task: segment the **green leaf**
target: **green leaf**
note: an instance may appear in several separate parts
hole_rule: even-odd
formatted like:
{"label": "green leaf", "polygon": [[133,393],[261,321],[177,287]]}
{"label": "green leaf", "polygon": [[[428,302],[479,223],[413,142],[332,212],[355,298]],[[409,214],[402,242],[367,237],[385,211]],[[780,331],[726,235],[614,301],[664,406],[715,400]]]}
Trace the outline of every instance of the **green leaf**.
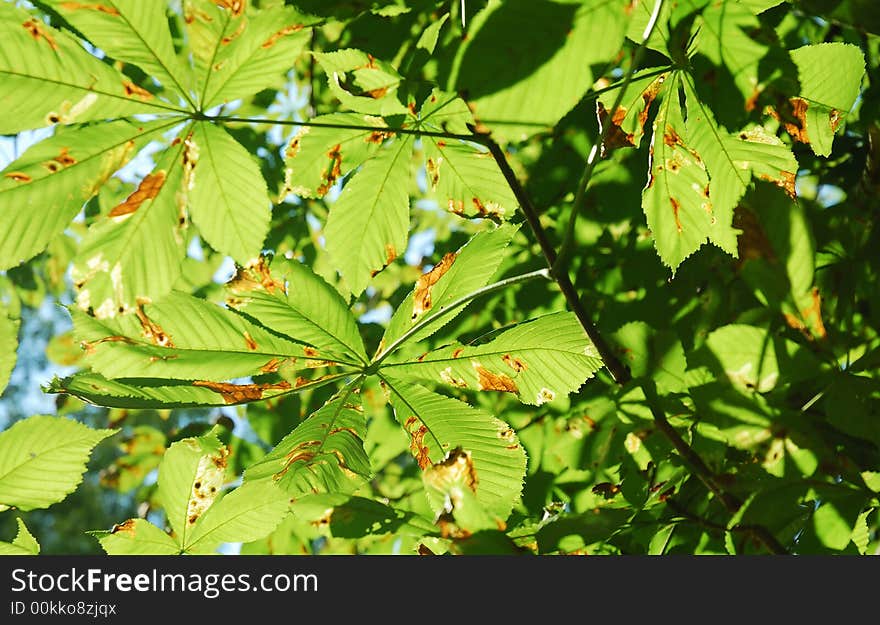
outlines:
{"label": "green leaf", "polygon": [[271,7],[252,13],[242,12],[236,16],[235,11],[214,9],[205,14],[219,22],[200,43],[203,49],[210,50],[210,59],[203,64],[197,61],[197,68],[201,67],[202,84],[200,88],[202,108],[206,109],[256,94],[264,89],[281,87],[286,76],[309,41],[311,32],[306,26],[316,21],[289,7]]}
{"label": "green leaf", "polygon": [[152,378],[219,381],[276,371],[284,365],[293,368],[297,358],[322,358],[316,350],[307,350],[304,346],[279,337],[230,310],[183,293],[171,292],[157,303],[139,306],[136,313],[101,320],[72,309],[76,339],[81,340],[86,351],[86,361],[95,371],[108,378]]}
{"label": "green leaf", "polygon": [[393,261],[406,247],[409,224],[409,205],[410,163],[413,141],[411,136],[397,138],[366,163],[345,187],[337,201],[332,205],[325,231],[327,249],[354,296],[363,292],[372,276]]}
{"label": "green leaf", "polygon": [[297,387],[285,380],[274,383],[245,383],[239,384],[167,380],[144,378],[109,380],[95,373],[79,373],[70,377],[52,380],[45,391],[51,393],[66,393],[95,405],[124,408],[173,408],[235,405],[274,397],[285,394],[324,386],[350,374],[346,373],[325,376],[309,382],[302,381]]}
{"label": "green leaf", "polygon": [[810,145],[817,155],[828,156],[831,152],[834,134],[851,110],[859,94],[860,85],[866,67],[862,51],[856,46],[836,42],[805,46],[791,51],[791,58],[797,67],[801,93],[791,101],[795,123],[785,126],[792,132],[791,125],[795,128],[794,137]]}
{"label": "green leaf", "polygon": [[820,371],[820,363],[813,354],[792,341],[771,334],[766,329],[742,324],[730,324],[713,331],[707,338],[704,345],[688,359],[690,367],[704,366],[720,377],[725,377],[736,387],[761,392],[770,391],[780,383],[789,384],[811,377]]}
{"label": "green leaf", "polygon": [[295,498],[304,494],[316,492],[351,492],[372,474],[369,461],[363,446],[366,424],[359,400],[349,392],[342,391],[343,395],[338,394],[301,423],[262,459],[248,468],[245,473],[245,481],[272,480],[289,496]]}
{"label": "green leaf", "polygon": [[78,41],[69,35],[48,26],[39,19],[5,1],[0,6],[0,107],[4,113],[0,122],[0,134],[13,134],[23,130],[42,127],[58,122],[64,124],[114,118],[140,113],[158,114],[182,111],[178,107],[157,99],[111,66],[84,50]]}
{"label": "green leaf", "polygon": [[[382,375],[391,392],[391,401],[398,421],[411,437],[411,451],[422,469],[441,463],[451,451],[458,447],[471,454],[477,501],[491,514],[505,520],[521,493],[526,464],[525,453],[514,432],[508,425],[485,411],[470,406],[463,402],[434,393],[422,387]],[[442,508],[429,498],[429,503],[433,503],[435,513],[442,513]]]}
{"label": "green leaf", "polygon": [[[328,126],[302,126],[291,139],[285,153],[287,170],[285,184],[286,190],[302,197],[321,198],[349,172],[363,163],[387,137],[382,129],[387,127],[381,118],[353,113],[335,113],[312,118],[309,123],[324,124]],[[340,126],[356,126],[360,129],[344,128]],[[376,128],[371,130],[362,128]]]}
{"label": "green leaf", "polygon": [[710,61],[719,77],[715,84],[712,103],[722,109],[737,104],[738,113],[747,111],[767,81],[767,76],[762,75],[761,61],[765,62],[772,50],[763,41],[760,33],[761,23],[756,15],[761,6],[751,7],[740,1],[728,1],[723,3],[711,2],[702,10],[698,36],[697,51]]}
{"label": "green leaf", "polygon": [[145,519],[136,518],[128,520],[118,525],[114,526],[112,530],[104,532],[92,532],[108,555],[175,555],[181,553],[181,548],[171,536]]}
{"label": "green leaf", "polygon": [[18,337],[20,322],[16,314],[14,317],[12,310],[0,300],[0,396],[5,391],[16,363],[16,358],[18,343]]}
{"label": "green leaf", "polygon": [[416,44],[417,48],[426,50],[429,54],[433,54],[440,31],[449,17],[449,13],[444,13],[441,18],[433,21],[421,34]]}
{"label": "green leaf", "polygon": [[185,100],[190,101],[186,86],[190,83],[188,72],[175,53],[166,13],[167,7],[164,3],[139,0],[103,0],[99,3],[79,2],[69,2],[65,0],[43,0],[45,4],[60,14],[65,20],[89,39],[91,43],[116,60],[137,65],[148,75],[158,80],[164,87],[173,91]]}
{"label": "green leaf", "polygon": [[258,164],[247,150],[221,128],[211,123],[196,123],[189,139],[189,149],[199,155],[191,161],[193,167],[188,186],[188,206],[193,220],[205,240],[216,250],[230,256],[243,266],[257,259],[269,228],[270,214],[270,197]]}
{"label": "green leaf", "polygon": [[427,136],[424,141],[427,164],[427,171],[431,188],[436,193],[439,204],[454,213],[470,217],[489,217],[497,219],[508,219],[518,204],[511,190],[494,160],[489,152],[474,145],[455,140],[445,140]]}
{"label": "green leaf", "polygon": [[19,516],[17,519],[18,530],[15,538],[12,543],[0,542],[0,556],[15,555],[19,556],[26,555],[38,555],[40,551],[40,546],[36,540],[27,528],[23,520]]}
{"label": "green leaf", "polygon": [[227,542],[250,542],[264,537],[272,532],[288,513],[288,497],[272,481],[246,482],[213,504],[197,523],[184,547],[188,551],[199,545],[203,548],[207,545],[215,546]]}
{"label": "green leaf", "polygon": [[501,391],[515,393],[523,403],[539,405],[577,390],[583,382],[603,366],[600,357],[573,313],[562,312],[548,315],[516,325],[501,332],[490,341],[475,346],[455,344],[429,352],[410,362],[386,364],[381,370],[389,375],[432,382],[458,388]]}
{"label": "green leaf", "polygon": [[708,176],[704,162],[691,144],[685,124],[679,99],[681,72],[675,72],[669,77],[667,91],[653,125],[649,179],[642,195],[642,205],[661,260],[674,271],[682,261],[698,249],[718,229],[731,229],[730,224],[717,223],[712,212]]}
{"label": "green leaf", "polygon": [[539,529],[536,536],[539,552],[543,554],[547,553],[558,552],[566,553],[585,548],[589,545],[606,541],[625,523],[633,516],[633,511],[628,509],[614,508],[600,508],[578,515],[568,515],[562,516],[548,523]]}
{"label": "green leaf", "polygon": [[829,498],[821,503],[813,514],[811,521],[813,530],[820,543],[827,548],[839,551],[845,549],[851,540],[855,523],[862,509],[863,499],[855,492],[832,495],[829,491]]}
{"label": "green leaf", "polygon": [[495,136],[505,140],[518,141],[553,126],[576,105],[595,80],[589,66],[610,61],[623,45],[628,3],[622,0],[586,0],[580,3],[561,3],[544,0],[520,0],[503,2],[492,0],[468,25],[468,36],[459,49],[445,90],[453,92],[466,92],[476,118],[489,127]]}
{"label": "green leaf", "polygon": [[414,512],[393,507],[372,499],[356,496],[349,496],[336,493],[325,493],[304,497],[291,507],[295,515],[299,504],[311,506],[331,508],[332,512],[329,516],[330,533],[336,538],[358,538],[370,535],[381,535],[388,534],[412,536],[420,536],[436,533],[437,529],[430,520]]}
{"label": "green leaf", "polygon": [[34,145],[5,169],[0,177],[0,268],[4,269],[17,265],[42,251],[51,240],[62,232],[81,209],[84,202],[96,194],[117,169],[126,164],[148,140],[171,127],[175,123],[164,120],[142,123],[121,120],[107,123],[57,130],[55,135]]}
{"label": "green leaf", "polygon": [[[338,292],[306,265],[277,255],[272,261],[270,272],[260,276],[261,264],[244,270],[226,286],[231,294],[228,300],[231,306],[279,335],[314,346],[320,350],[320,355],[311,352],[311,358],[339,358],[344,362],[367,363],[365,348],[355,318]],[[279,289],[272,285],[283,285]]]}
{"label": "green leaf", "polygon": [[734,210],[745,193],[752,176],[770,182],[783,189],[793,201],[796,197],[795,181],[798,165],[790,149],[779,139],[760,126],[751,127],[734,134],[729,134],[717,125],[710,109],[700,100],[691,76],[687,75],[683,81],[687,102],[688,119],[687,123],[688,143],[704,161],[710,180],[709,187],[712,216],[716,223],[709,235],[711,241],[733,256],[737,255],[737,231],[731,227]]}
{"label": "green leaf", "polygon": [[329,88],[343,106],[357,112],[384,116],[407,113],[406,107],[397,99],[396,94],[401,78],[395,69],[389,64],[374,58],[366,53],[355,49],[343,49],[330,52],[312,54],[327,75]]}
{"label": "green leaf", "polygon": [[0,509],[15,507],[25,511],[49,506],[62,500],[76,489],[82,478],[91,451],[100,441],[116,432],[108,429],[94,430],[78,422],[65,418],[46,416],[33,416],[17,422],[8,429],[0,433]]}
{"label": "green leaf", "polygon": [[[380,344],[380,354],[400,338],[418,322],[426,322],[448,309],[449,305],[486,285],[496,272],[504,258],[506,250],[519,226],[505,225],[478,233],[456,252],[448,254],[429,271],[421,276],[413,289],[395,310]],[[449,322],[466,307],[467,303],[458,307],[457,312],[445,314],[434,322],[427,324],[411,338],[413,342],[425,339]]]}
{"label": "green leaf", "polygon": [[181,262],[185,253],[186,214],[182,186],[185,182],[184,172],[192,155],[182,140],[178,147],[166,151],[159,159],[154,170],[143,179],[135,192],[91,226],[80,246],[71,271],[71,276],[78,291],[76,303],[83,310],[92,310],[96,316],[103,318],[134,311],[139,302],[156,300],[170,291],[181,270]]}
{"label": "green leaf", "polygon": [[190,545],[198,522],[218,496],[225,481],[228,450],[217,438],[217,426],[202,437],[185,438],[172,444],[165,453],[159,468],[158,487],[158,497],[174,534],[174,539],[181,548]]}

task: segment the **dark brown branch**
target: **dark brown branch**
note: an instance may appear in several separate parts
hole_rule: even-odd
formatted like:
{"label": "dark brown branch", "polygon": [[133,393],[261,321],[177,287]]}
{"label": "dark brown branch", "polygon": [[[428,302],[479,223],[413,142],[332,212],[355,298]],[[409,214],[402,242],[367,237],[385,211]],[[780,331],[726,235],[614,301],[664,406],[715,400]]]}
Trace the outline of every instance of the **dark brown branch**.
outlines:
{"label": "dark brown branch", "polygon": [[[538,212],[511,167],[502,148],[490,137],[483,135],[474,135],[483,138],[480,142],[487,146],[519,203],[551,272],[567,302],[596,348],[616,383],[622,386],[632,380],[632,375],[593,323],[591,316],[570,279],[567,267],[556,267],[557,253],[540,221]],[[646,400],[658,429],[670,442],[696,475],[718,499],[730,514],[735,514],[743,504],[739,499],[722,488],[713,472],[668,421],[661,407],[653,383],[649,381],[641,385],[645,393]],[[751,535],[773,554],[786,554],[786,550],[768,530],[758,526],[749,528]]]}

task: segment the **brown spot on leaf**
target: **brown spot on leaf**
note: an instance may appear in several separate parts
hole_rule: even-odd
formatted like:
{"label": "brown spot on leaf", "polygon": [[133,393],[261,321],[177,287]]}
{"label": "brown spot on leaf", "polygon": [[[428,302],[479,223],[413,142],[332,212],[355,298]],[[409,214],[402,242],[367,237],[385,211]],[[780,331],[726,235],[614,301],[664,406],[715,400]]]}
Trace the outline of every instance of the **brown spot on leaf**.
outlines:
{"label": "brown spot on leaf", "polygon": [[243,335],[246,345],[249,350],[254,351],[258,349],[258,346],[256,342],[246,330]]}
{"label": "brown spot on leaf", "polygon": [[[228,45],[237,38],[243,33],[245,29],[247,24],[246,20],[242,20],[231,34],[222,37],[220,43],[225,46]],[[215,71],[219,70],[219,66],[215,66],[214,69]]]}
{"label": "brown spot on leaf", "polygon": [[527,365],[521,359],[516,357],[509,354],[504,354],[502,357],[503,362],[513,369],[514,371],[518,373],[527,369]]}
{"label": "brown spot on leaf", "polygon": [[259,369],[263,373],[273,373],[278,371],[283,360],[278,358],[272,358]]}
{"label": "brown spot on leaf", "polygon": [[379,144],[383,143],[384,140],[393,136],[393,133],[391,132],[377,130],[372,132],[364,138],[364,141],[368,143]]}
{"label": "brown spot on leaf", "polygon": [[667,124],[663,137],[664,144],[670,147],[673,147],[677,145],[684,146],[684,143],[681,138],[676,131],[672,126]]}
{"label": "brown spot on leaf", "polygon": [[490,390],[515,393],[518,391],[518,387],[510,377],[503,373],[495,373],[488,370],[475,360],[472,365],[478,376],[478,390]]}
{"label": "brown spot on leaf", "polygon": [[326,171],[322,175],[324,182],[318,187],[316,191],[319,196],[323,196],[333,185],[341,175],[342,154],[341,153],[341,144],[337,144],[330,149],[327,153],[330,162]]}
{"label": "brown spot on leaf", "polygon": [[770,182],[784,190],[789,197],[796,200],[797,196],[795,182],[796,177],[794,173],[785,171],[781,171],[778,178],[767,174],[758,174],[758,178]]}
{"label": "brown spot on leaf", "polygon": [[[616,111],[614,117],[610,120],[611,126],[608,130],[606,138],[601,147],[601,154],[604,158],[611,150],[622,147],[630,147],[635,145],[634,134],[625,132],[621,127],[628,110],[621,106]],[[605,132],[605,126],[609,121],[609,112],[601,101],[596,101],[596,112],[599,125],[600,133]]]}
{"label": "brown spot on leaf", "polygon": [[137,97],[143,101],[147,101],[153,98],[153,94],[130,81],[123,81],[123,87],[125,95],[129,97]]}
{"label": "brown spot on leaf", "polygon": [[247,5],[247,0],[214,0],[214,3],[222,8],[228,9],[234,17],[240,17],[244,12]]}
{"label": "brown spot on leaf", "polygon": [[166,172],[159,170],[144,177],[136,190],[128,196],[125,201],[112,209],[108,214],[109,217],[118,217],[133,213],[139,209],[143,202],[147,201],[156,197],[164,184],[166,179]]}
{"label": "brown spot on leaf", "polygon": [[22,24],[22,25],[34,39],[36,42],[43,38],[53,50],[59,50],[57,43],[52,35],[43,22],[36,18],[31,18]]}
{"label": "brown spot on leaf", "polygon": [[62,147],[58,155],[50,160],[42,163],[43,166],[51,173],[55,173],[60,170],[75,164],[77,162],[75,158],[69,154],[69,148],[65,147]]}
{"label": "brown spot on leaf", "polygon": [[427,425],[422,424],[415,428],[414,426],[419,422],[416,416],[410,416],[405,423],[404,428],[411,437],[410,449],[417,462],[419,467],[423,470],[431,466],[428,447],[424,443],[424,438],[428,431]]}
{"label": "brown spot on leaf", "polygon": [[113,16],[119,16],[120,14],[116,8],[97,3],[86,3],[71,1],[64,2],[59,6],[64,10],[68,10],[72,11],[77,10],[93,10]]}
{"label": "brown spot on leaf", "polygon": [[464,348],[458,348],[454,350],[452,354],[452,358],[459,358],[462,353],[464,350]]}
{"label": "brown spot on leaf", "polygon": [[467,388],[467,382],[462,378],[455,377],[451,367],[448,367],[440,371],[440,378],[443,383],[460,388]]}
{"label": "brown spot on leaf", "polygon": [[673,211],[674,218],[678,233],[682,233],[682,226],[679,214],[681,206],[679,201],[675,197],[670,196],[670,201]]}
{"label": "brown spot on leaf", "polygon": [[827,331],[822,320],[821,307],[821,296],[817,287],[813,287],[811,293],[811,304],[800,312],[805,320],[812,322],[813,333],[817,338],[822,339],[827,338]]}
{"label": "brown spot on leaf", "polygon": [[154,344],[161,347],[170,348],[174,347],[173,343],[171,339],[158,324],[149,319],[144,310],[144,304],[139,301],[135,311],[137,317],[141,325],[143,335]]}
{"label": "brown spot on leaf", "polygon": [[364,94],[374,99],[380,99],[384,97],[388,94],[389,88],[387,87],[382,87],[367,91]]}
{"label": "brown spot on leaf", "polygon": [[227,284],[227,288],[233,292],[240,293],[261,289],[269,293],[273,293],[277,290],[286,294],[286,288],[284,283],[273,278],[269,267],[264,256],[260,256],[245,267],[239,267],[234,277]]}
{"label": "brown spot on leaf", "polygon": [[809,105],[807,101],[799,97],[794,97],[783,101],[777,108],[770,107],[768,111],[772,117],[781,122],[786,131],[794,140],[807,144],[811,143],[807,132],[806,115]]}
{"label": "brown spot on leaf", "polygon": [[11,179],[16,182],[24,183],[28,183],[32,181],[31,176],[22,172],[9,172],[5,174],[4,173],[4,177]]}
{"label": "brown spot on leaf", "polygon": [[113,526],[110,532],[112,534],[125,534],[129,535],[134,539],[136,532],[136,519],[129,519],[124,522]]}
{"label": "brown spot on leaf", "polygon": [[448,210],[453,213],[460,216],[465,216],[464,205],[463,200],[456,200],[450,198],[448,201]]}
{"label": "brown spot on leaf", "polygon": [[303,24],[295,24],[286,26],[279,30],[269,37],[266,41],[261,44],[261,47],[265,49],[272,47],[279,39],[286,36],[297,32],[303,29]]}
{"label": "brown spot on leaf", "polygon": [[439,179],[439,162],[435,161],[431,158],[426,159],[426,173],[431,189],[436,189]]}
{"label": "brown spot on leaf", "polygon": [[287,381],[283,381],[275,383],[251,384],[242,384],[222,383],[207,381],[197,380],[192,383],[195,386],[207,388],[221,395],[227,404],[232,404],[258,400],[261,399],[266,391],[281,390],[287,390],[291,388],[291,384]]}
{"label": "brown spot on leaf", "polygon": [[413,305],[412,320],[414,321],[431,308],[433,304],[432,299],[432,292],[433,288],[442,276],[447,272],[454,262],[458,253],[451,252],[444,255],[440,262],[436,265],[428,272],[419,277],[413,293]]}
{"label": "brown spot on leaf", "polygon": [[313,358],[317,357],[319,354],[318,350],[312,347],[308,346],[303,346],[303,352],[306,357]]}
{"label": "brown spot on leaf", "polygon": [[389,265],[395,260],[397,256],[397,252],[394,246],[390,242],[385,244],[386,257],[385,266]]}
{"label": "brown spot on leaf", "polygon": [[836,132],[840,122],[842,116],[840,111],[836,109],[831,109],[829,116],[829,122],[832,133]]}

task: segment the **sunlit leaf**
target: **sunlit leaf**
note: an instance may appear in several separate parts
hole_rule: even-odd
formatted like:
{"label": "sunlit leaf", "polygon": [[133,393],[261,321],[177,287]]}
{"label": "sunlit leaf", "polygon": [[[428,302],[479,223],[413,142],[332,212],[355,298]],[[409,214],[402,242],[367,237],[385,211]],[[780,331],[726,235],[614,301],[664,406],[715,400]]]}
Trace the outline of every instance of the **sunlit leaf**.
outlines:
{"label": "sunlit leaf", "polygon": [[48,416],[35,416],[18,421],[8,429],[0,433],[0,509],[15,507],[25,511],[49,506],[60,501],[76,489],[82,478],[91,451],[100,441],[117,431],[107,429],[95,430],[70,419]]}

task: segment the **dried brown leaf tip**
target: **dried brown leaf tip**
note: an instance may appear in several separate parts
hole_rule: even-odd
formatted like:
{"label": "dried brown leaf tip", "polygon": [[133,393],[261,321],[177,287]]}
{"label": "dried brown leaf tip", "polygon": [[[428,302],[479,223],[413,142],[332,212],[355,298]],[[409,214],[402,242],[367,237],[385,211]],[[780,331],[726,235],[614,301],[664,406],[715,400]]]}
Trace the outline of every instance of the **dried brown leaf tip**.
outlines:
{"label": "dried brown leaf tip", "polygon": [[419,277],[413,295],[413,304],[412,321],[415,321],[432,307],[433,303],[432,298],[432,290],[441,277],[449,270],[457,257],[457,253],[450,252],[444,255],[440,262],[436,265],[428,272]]}
{"label": "dried brown leaf tip", "polygon": [[428,431],[427,425],[421,424],[416,427],[419,422],[416,416],[410,416],[406,421],[404,427],[411,439],[410,446],[410,450],[417,462],[419,467],[423,470],[431,466],[428,447],[424,443],[424,438]]}
{"label": "dried brown leaf tip", "polygon": [[43,22],[36,18],[30,18],[22,24],[22,25],[35,41],[39,41],[41,39],[45,40],[50,47],[54,50],[58,50],[59,48],[57,43],[49,30]]}
{"label": "dried brown leaf tip", "polygon": [[160,170],[144,177],[136,190],[122,203],[112,209],[108,214],[109,217],[119,217],[136,212],[144,202],[155,198],[165,183],[166,175],[164,171]]}
{"label": "dried brown leaf tip", "polygon": [[112,16],[119,16],[120,14],[116,8],[98,3],[87,3],[71,1],[64,2],[59,6],[63,10],[75,11],[78,10],[88,10],[100,12]]}
{"label": "dried brown leaf tip", "polygon": [[193,382],[193,386],[203,387],[220,394],[227,404],[235,404],[262,399],[264,392],[278,390],[288,390],[292,388],[290,383],[286,381],[275,383],[251,384],[242,384],[222,383],[207,381],[197,380]]}
{"label": "dried brown leaf tip", "polygon": [[472,360],[472,365],[478,376],[478,390],[489,390],[515,393],[519,392],[516,384],[510,377],[503,373],[497,373],[490,371],[484,367],[478,362]]}

